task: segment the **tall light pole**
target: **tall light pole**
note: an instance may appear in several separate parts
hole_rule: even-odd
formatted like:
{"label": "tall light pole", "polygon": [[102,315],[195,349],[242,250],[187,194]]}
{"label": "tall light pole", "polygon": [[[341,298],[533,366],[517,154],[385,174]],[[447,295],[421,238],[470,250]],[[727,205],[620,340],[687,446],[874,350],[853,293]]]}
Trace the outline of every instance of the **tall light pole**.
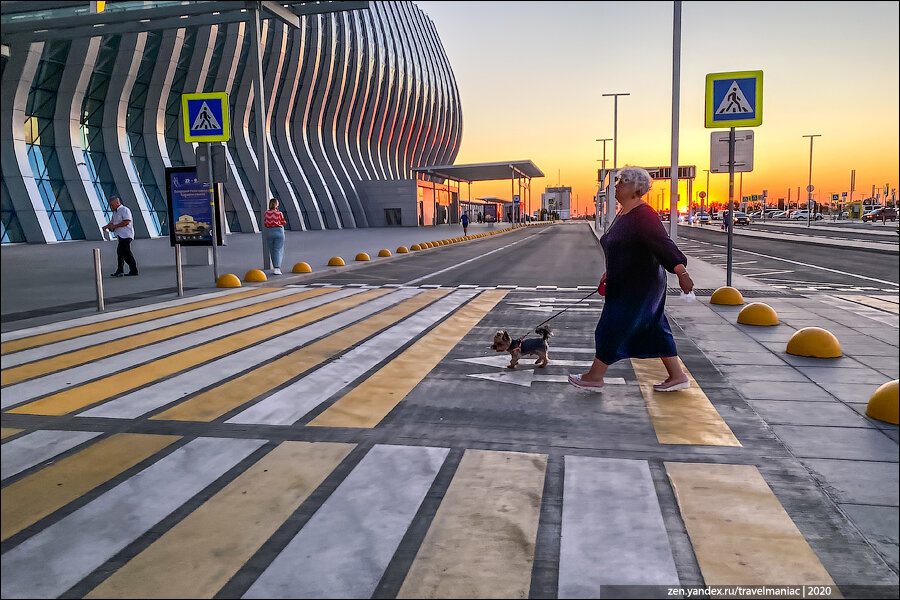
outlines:
{"label": "tall light pole", "polygon": [[[704,170],[707,176],[706,179],[706,188],[705,192],[706,198],[705,197],[706,202],[710,202],[709,193],[709,178],[710,170]],[[709,212],[704,209],[703,202],[701,199],[701,216],[705,212]],[[702,221],[701,224],[702,226]]]}
{"label": "tall light pole", "polygon": [[[618,97],[630,95],[630,93],[613,93],[609,94],[601,94],[605,97],[614,97],[614,121],[613,156],[614,170],[617,170],[617,143],[618,139],[617,130],[617,105]],[[604,228],[607,228],[615,209],[615,202],[610,199],[609,189],[607,192],[607,208],[604,220]],[[615,183],[613,186],[613,198],[614,196],[614,191]]]}
{"label": "tall light pole", "polygon": [[811,182],[812,174],[813,148],[813,141],[815,137],[821,137],[821,134],[802,135],[802,137],[810,137],[810,152],[809,175],[809,181],[807,189],[808,194],[807,205],[807,226],[810,227],[811,215],[811,207],[813,186]]}
{"label": "tall light pole", "polygon": [[[609,203],[609,199],[606,194],[603,186],[606,178],[606,164],[607,160],[606,155],[606,142],[612,141],[612,138],[603,138],[594,140],[603,143],[603,154],[601,174],[599,178],[600,189],[604,190],[605,203]],[[597,201],[595,207],[595,231],[600,231],[600,224],[601,204],[599,200],[599,189],[598,191]]]}

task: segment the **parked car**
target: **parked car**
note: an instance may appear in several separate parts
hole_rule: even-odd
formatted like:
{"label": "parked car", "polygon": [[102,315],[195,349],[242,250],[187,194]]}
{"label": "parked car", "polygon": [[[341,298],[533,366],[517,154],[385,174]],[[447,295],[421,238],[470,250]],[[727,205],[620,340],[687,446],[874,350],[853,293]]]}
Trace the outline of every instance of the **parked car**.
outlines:
{"label": "parked car", "polygon": [[863,222],[867,222],[872,221],[872,222],[879,221],[885,222],[889,220],[892,221],[897,221],[897,210],[894,208],[879,208],[864,214],[862,218]]}
{"label": "parked car", "polygon": [[713,220],[723,220],[725,215],[729,211],[725,210],[720,210],[713,214]]}
{"label": "parked car", "polygon": [[702,224],[707,224],[710,222],[711,218],[710,214],[706,212],[702,212],[695,215],[695,222]]}
{"label": "parked car", "polygon": [[773,219],[786,219],[788,215],[789,214],[785,211],[773,211],[769,216],[768,214],[768,218]]}
{"label": "parked car", "polygon": [[751,218],[746,213],[742,212],[734,212],[734,221],[735,225],[749,225],[751,222]]}
{"label": "parked car", "polygon": [[752,219],[758,219],[762,218],[762,211],[755,211],[751,213],[750,213],[749,217]]}

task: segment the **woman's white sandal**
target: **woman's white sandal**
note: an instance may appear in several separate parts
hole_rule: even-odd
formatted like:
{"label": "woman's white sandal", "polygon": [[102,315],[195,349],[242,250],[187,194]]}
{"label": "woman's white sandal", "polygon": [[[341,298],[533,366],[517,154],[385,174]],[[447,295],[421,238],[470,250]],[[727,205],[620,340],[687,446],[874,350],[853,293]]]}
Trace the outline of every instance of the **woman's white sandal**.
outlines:
{"label": "woman's white sandal", "polygon": [[665,384],[665,382],[658,383],[653,386],[654,391],[665,392],[669,392],[687,389],[691,387],[690,380],[682,382],[671,384]]}

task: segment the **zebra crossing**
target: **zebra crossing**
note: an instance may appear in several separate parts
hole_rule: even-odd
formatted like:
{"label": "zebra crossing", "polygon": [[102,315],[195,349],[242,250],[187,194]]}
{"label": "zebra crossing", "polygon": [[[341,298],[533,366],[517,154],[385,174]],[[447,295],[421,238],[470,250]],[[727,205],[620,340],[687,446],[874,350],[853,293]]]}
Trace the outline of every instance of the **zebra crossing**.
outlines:
{"label": "zebra crossing", "polygon": [[[610,586],[720,585],[757,582],[765,570],[781,564],[790,583],[833,585],[831,578],[754,465],[602,457],[530,448],[477,447],[430,441],[427,430],[388,441],[368,438],[440,364],[470,365],[447,356],[469,335],[482,336],[484,318],[507,301],[510,290],[421,286],[301,286],[206,295],[2,335],[2,597],[38,597],[529,597],[539,586],[563,597],[597,597]],[[659,375],[648,362],[632,361],[633,377],[620,388],[645,400],[648,428],[657,436],[650,448],[695,446],[740,452],[741,444],[698,385],[675,402],[658,398],[649,383]],[[718,546],[722,501],[772,536],[748,536],[738,527],[732,548]],[[463,399],[497,383],[440,375]],[[685,568],[684,547],[694,548],[700,576]],[[678,491],[675,501],[660,495],[661,475]],[[548,554],[559,567],[546,576]],[[735,555],[751,547],[750,558]]]}

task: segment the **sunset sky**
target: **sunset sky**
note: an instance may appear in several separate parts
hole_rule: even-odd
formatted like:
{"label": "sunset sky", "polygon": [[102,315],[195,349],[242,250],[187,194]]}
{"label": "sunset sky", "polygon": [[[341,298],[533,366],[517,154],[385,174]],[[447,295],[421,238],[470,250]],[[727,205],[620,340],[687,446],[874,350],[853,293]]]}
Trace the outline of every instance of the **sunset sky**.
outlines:
{"label": "sunset sky", "polygon": [[[673,2],[423,2],[416,2],[435,23],[454,72],[462,100],[463,138],[456,164],[531,159],[547,176],[532,181],[532,196],[537,202],[545,186],[570,185],[581,214],[592,201],[604,146],[596,138],[613,138],[613,100],[601,94],[625,92],[618,102],[618,165],[662,166],[671,164]],[[697,166],[694,195],[706,187],[711,132],[703,123],[705,74],[758,69],[764,72],[763,123],[755,131],[754,171],[743,175],[743,195],[760,194],[767,188],[770,203],[806,188],[809,174],[809,134],[822,134],[813,144],[813,182],[816,198],[850,190],[851,169],[856,169],[856,198],[870,195],[872,185],[898,187],[898,164],[900,40],[898,2],[686,2],[682,3],[679,164]],[[472,184],[472,196],[511,196],[509,181]],[[709,196],[714,202],[728,200],[728,173],[709,175]],[[670,182],[656,182],[648,197],[653,204],[664,189],[668,199]],[[612,167],[613,143],[607,142],[607,157]],[[741,176],[735,176],[735,199]]]}

